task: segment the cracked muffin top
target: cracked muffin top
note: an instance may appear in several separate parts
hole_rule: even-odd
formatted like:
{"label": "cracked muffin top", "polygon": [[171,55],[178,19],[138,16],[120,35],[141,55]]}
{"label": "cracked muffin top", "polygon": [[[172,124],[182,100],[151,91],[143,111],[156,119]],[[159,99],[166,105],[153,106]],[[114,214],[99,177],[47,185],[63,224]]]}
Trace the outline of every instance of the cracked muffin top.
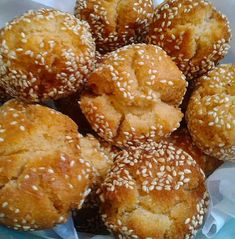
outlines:
{"label": "cracked muffin top", "polygon": [[123,47],[114,52],[105,55],[88,79],[88,84],[89,90],[82,95],[80,105],[83,112],[94,130],[104,139],[118,146],[138,145],[142,142],[151,141],[157,141],[163,137],[165,137],[178,128],[183,115],[179,107],[185,93],[187,85],[184,76],[174,63],[161,48],[153,45],[137,44]]}
{"label": "cracked muffin top", "polygon": [[229,48],[228,44],[231,36],[231,32],[227,18],[214,8],[212,4],[203,0],[166,0],[155,9],[153,21],[150,26],[150,30],[147,37],[146,42],[157,45],[163,48],[167,53],[177,64],[180,69],[184,73],[188,80],[198,77],[210,70],[227,54]]}
{"label": "cracked muffin top", "polygon": [[7,24],[0,32],[0,85],[10,96],[30,102],[37,102],[51,99],[54,100],[69,95],[82,89],[85,83],[85,79],[91,70],[93,70],[95,61],[95,43],[92,37],[88,23],[78,19],[70,14],[51,9],[42,9],[35,11],[30,10],[22,16],[16,18]]}
{"label": "cracked muffin top", "polygon": [[25,104],[16,100],[10,100],[0,108],[0,168],[1,172],[0,177],[0,223],[18,230],[38,230],[46,228],[51,228],[57,224],[66,222],[70,209],[77,208],[81,208],[85,198],[90,191],[94,178],[94,171],[89,162],[81,158],[80,143],[77,131],[77,125],[70,119],[66,116],[51,109],[38,105],[31,105]]}
{"label": "cracked muffin top", "polygon": [[101,191],[100,198],[102,202],[101,210],[103,219],[107,227],[112,230],[116,238],[124,238],[143,239],[147,238],[158,239],[176,239],[183,238],[188,239],[193,237],[202,223],[207,209],[208,203],[207,193],[205,185],[205,177],[203,172],[190,155],[181,149],[168,142],[163,141],[158,144],[154,142],[137,148],[132,146],[128,150],[124,150],[118,154],[114,164],[101,187]]}
{"label": "cracked muffin top", "polygon": [[77,0],[75,11],[75,16],[79,18],[87,21],[91,27],[93,35],[96,41],[97,50],[103,54],[117,49],[121,47],[132,43],[143,42],[148,30],[149,25],[152,20],[154,8],[153,7],[153,0],[97,0]]}

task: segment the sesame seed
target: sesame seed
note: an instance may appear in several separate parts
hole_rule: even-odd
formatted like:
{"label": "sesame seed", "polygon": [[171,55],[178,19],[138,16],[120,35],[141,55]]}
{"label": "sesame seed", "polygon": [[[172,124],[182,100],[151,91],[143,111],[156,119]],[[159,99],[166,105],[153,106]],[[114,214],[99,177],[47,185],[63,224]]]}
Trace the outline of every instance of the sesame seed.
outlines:
{"label": "sesame seed", "polygon": [[185,220],[185,224],[189,224],[191,220],[192,219],[188,218]]}
{"label": "sesame seed", "polygon": [[21,211],[17,208],[15,210],[16,215],[17,214]]}
{"label": "sesame seed", "polygon": [[34,191],[38,191],[38,187],[34,185],[33,184],[32,188]]}
{"label": "sesame seed", "polygon": [[52,169],[48,169],[48,173],[53,174],[54,172],[54,170]]}
{"label": "sesame seed", "polygon": [[60,158],[62,161],[65,161],[66,159],[64,155],[61,155]]}
{"label": "sesame seed", "polygon": [[28,230],[32,228],[29,226],[23,226],[24,231],[25,230]]}
{"label": "sesame seed", "polygon": [[3,202],[2,204],[2,208],[6,208],[8,206],[8,202]]}
{"label": "sesame seed", "polygon": [[70,163],[70,167],[73,167],[75,165],[75,161],[71,161]]}
{"label": "sesame seed", "polygon": [[73,189],[74,187],[72,184],[68,183],[70,189]]}
{"label": "sesame seed", "polygon": [[60,216],[58,220],[59,223],[64,222],[65,218],[62,216]]}
{"label": "sesame seed", "polygon": [[19,127],[21,131],[25,131],[25,127],[21,125],[20,127]]}

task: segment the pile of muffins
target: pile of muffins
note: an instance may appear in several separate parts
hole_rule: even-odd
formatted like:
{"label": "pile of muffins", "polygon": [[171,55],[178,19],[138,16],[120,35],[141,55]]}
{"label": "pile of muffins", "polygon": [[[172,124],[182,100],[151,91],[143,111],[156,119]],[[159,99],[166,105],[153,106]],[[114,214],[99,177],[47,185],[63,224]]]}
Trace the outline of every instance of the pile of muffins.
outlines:
{"label": "pile of muffins", "polygon": [[166,0],[154,9],[152,0],[78,0],[73,15],[52,9],[30,11],[6,24],[0,31],[0,88],[2,105],[0,109],[0,224],[19,230],[28,231],[47,229],[66,222],[72,213],[77,230],[93,233],[112,233],[117,238],[150,239],[193,239],[204,220],[209,202],[205,179],[226,160],[235,161],[235,64],[217,65],[228,52],[231,33],[227,18],[210,3],[204,0]]}

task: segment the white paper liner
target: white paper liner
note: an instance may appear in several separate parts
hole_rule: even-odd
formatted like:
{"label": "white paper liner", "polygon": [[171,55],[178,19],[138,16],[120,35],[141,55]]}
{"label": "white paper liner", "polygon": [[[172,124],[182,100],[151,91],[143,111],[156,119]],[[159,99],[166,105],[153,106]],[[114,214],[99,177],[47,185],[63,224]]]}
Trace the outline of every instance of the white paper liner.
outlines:
{"label": "white paper liner", "polygon": [[210,199],[211,199],[209,212],[202,231],[208,238],[214,237],[220,230],[231,218],[235,218],[235,185],[234,187],[235,179],[235,163],[226,163],[210,176],[207,181],[208,190],[210,194]]}

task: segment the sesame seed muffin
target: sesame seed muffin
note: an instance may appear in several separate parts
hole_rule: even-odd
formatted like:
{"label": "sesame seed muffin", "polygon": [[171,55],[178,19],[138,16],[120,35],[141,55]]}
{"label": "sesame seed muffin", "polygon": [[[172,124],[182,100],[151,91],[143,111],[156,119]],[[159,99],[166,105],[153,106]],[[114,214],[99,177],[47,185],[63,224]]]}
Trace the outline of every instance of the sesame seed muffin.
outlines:
{"label": "sesame seed muffin", "polygon": [[146,43],[156,44],[164,49],[167,53],[171,57],[186,76],[188,80],[201,76],[213,68],[228,52],[231,33],[230,27],[227,18],[214,8],[212,4],[203,0],[166,0],[155,9],[155,14],[152,22],[150,26],[150,30],[146,39]]}
{"label": "sesame seed muffin", "polygon": [[77,208],[81,208],[86,197],[90,193],[93,182],[95,178],[95,171],[90,163],[81,158],[80,142],[77,131],[77,125],[70,119],[64,115],[46,107],[38,105],[30,105],[14,100],[10,100],[0,107],[0,168],[1,172],[0,177],[0,224],[19,230],[30,231],[49,228],[61,223],[65,223],[71,209]]}
{"label": "sesame seed muffin", "polygon": [[144,38],[147,33],[149,25],[152,19],[154,9],[152,0],[108,0],[110,1],[102,0],[76,0],[75,15],[80,19],[86,20],[91,27],[93,35],[96,41],[97,50],[103,54],[109,52],[113,51],[125,45],[133,43],[143,42]]}
{"label": "sesame seed muffin", "polygon": [[85,82],[85,78],[94,67],[95,57],[95,44],[90,31],[89,25],[84,21],[79,20],[70,14],[51,9],[41,9],[36,11],[30,11],[8,23],[5,28],[1,31],[0,38],[0,86],[4,88],[12,97],[19,98],[25,101],[36,102],[50,99],[54,100],[71,94],[81,89]]}
{"label": "sesame seed muffin", "polygon": [[142,146],[138,148],[132,147],[121,152],[117,157],[113,166],[102,185],[100,197],[102,204],[102,217],[106,225],[114,234],[116,238],[136,238],[143,239],[147,238],[158,239],[178,239],[183,238],[188,239],[193,237],[202,223],[206,212],[208,201],[205,183],[205,177],[203,172],[190,155],[181,149],[168,142],[163,141],[160,143],[153,142]]}
{"label": "sesame seed muffin", "polygon": [[141,144],[141,142],[159,140],[163,137],[165,137],[178,128],[183,115],[179,107],[186,90],[187,84],[184,76],[174,63],[161,48],[153,45],[138,44],[126,46],[104,56],[102,60],[97,66],[88,79],[88,84],[89,90],[84,93],[81,97],[81,108],[92,127],[99,135],[107,141],[117,146],[123,147]]}
{"label": "sesame seed muffin", "polygon": [[186,114],[186,118],[189,131],[196,145],[207,154],[222,160],[235,160],[235,64],[228,64],[226,65],[222,65],[209,72],[209,73],[198,80],[198,85],[190,99]]}
{"label": "sesame seed muffin", "polygon": [[168,138],[166,139],[167,141],[172,143],[176,146],[182,149],[190,155],[192,156],[192,157],[197,163],[204,172],[206,176],[208,176],[214,172],[223,162],[213,157],[211,157],[203,153],[194,143],[187,129],[188,128],[181,128],[176,131]]}

